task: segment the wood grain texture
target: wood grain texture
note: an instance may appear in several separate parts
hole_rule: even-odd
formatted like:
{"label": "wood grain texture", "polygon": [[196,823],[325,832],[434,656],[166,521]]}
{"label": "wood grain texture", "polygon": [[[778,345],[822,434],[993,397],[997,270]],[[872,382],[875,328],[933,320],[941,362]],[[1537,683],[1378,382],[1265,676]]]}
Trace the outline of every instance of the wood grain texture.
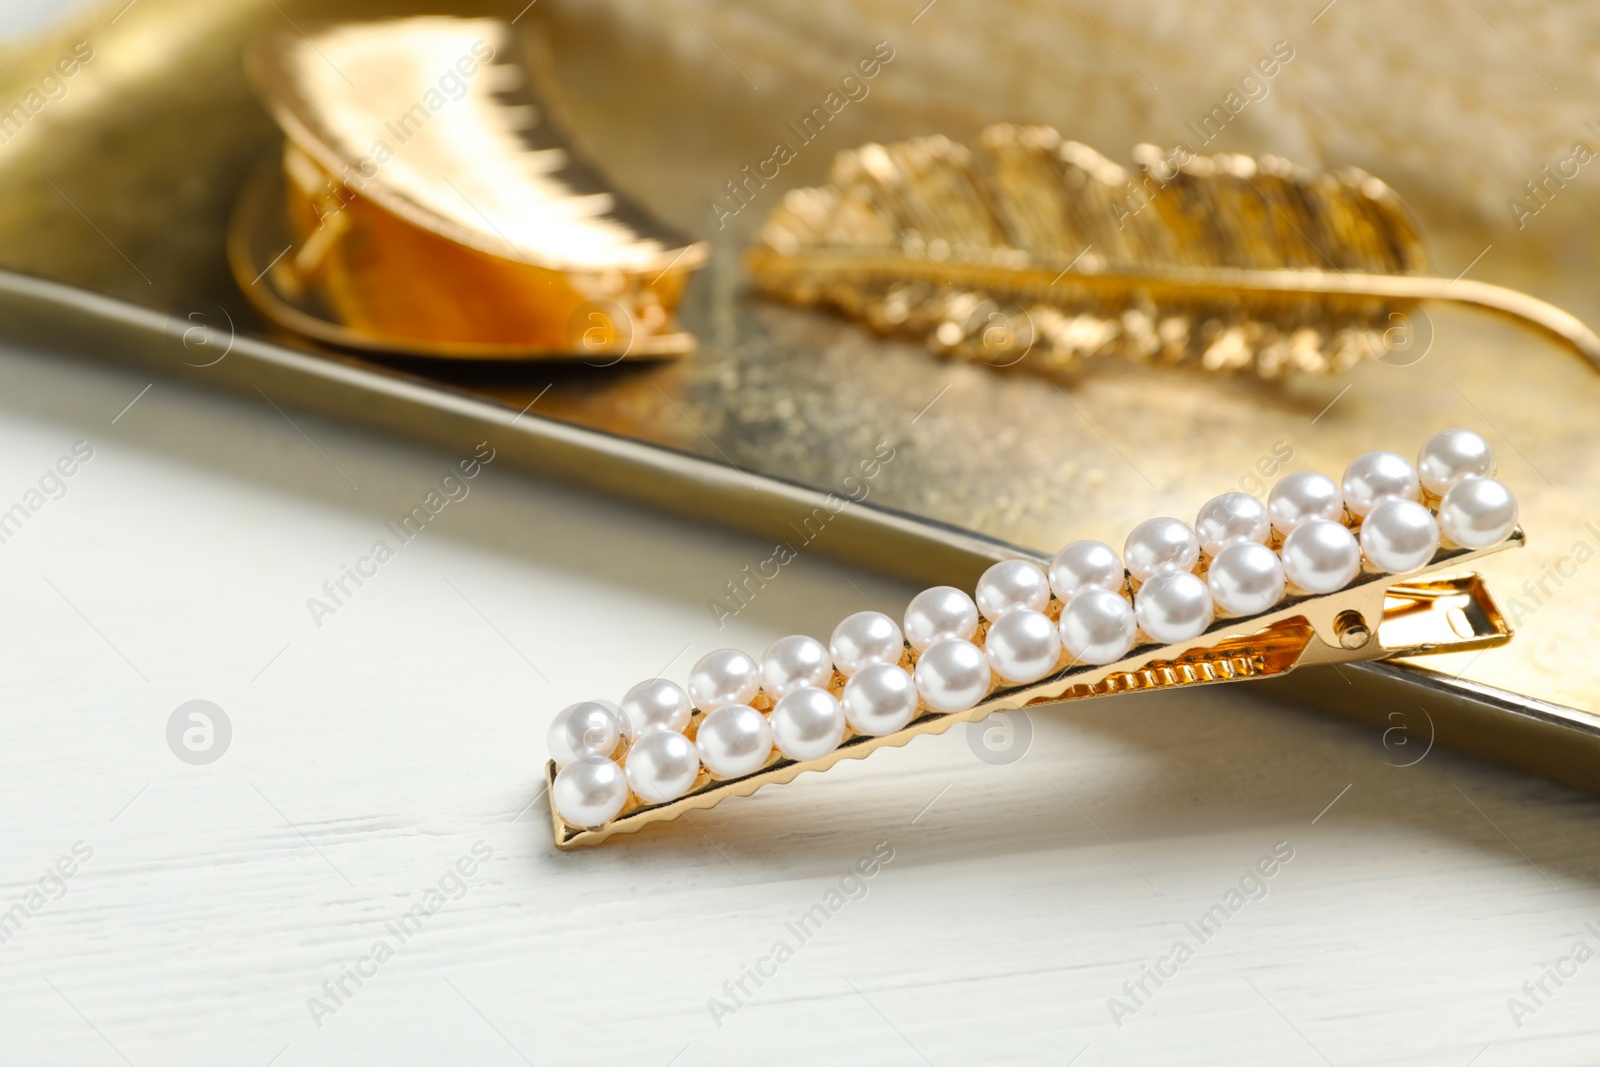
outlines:
{"label": "wood grain texture", "polygon": [[[819,634],[866,601],[897,614],[913,590],[801,555],[720,633],[705,601],[771,547],[489,468],[319,628],[305,602],[424,496],[456,459],[252,402],[189,391],[147,380],[16,352],[0,354],[0,505],[10,506],[78,439],[96,453],[0,550],[6,729],[0,751],[0,914],[20,901],[77,841],[94,855],[0,947],[0,1062],[15,1064],[674,1063],[1217,1063],[1592,1063],[1600,966],[1585,966],[1518,1028],[1506,1002],[1600,923],[1600,803],[1434,751],[1410,768],[1422,745],[1257,702],[1243,685],[1034,711],[1023,758],[985,763],[960,729],[592,850],[557,854],[536,801],[546,721],[570,700],[605,695],[728,643],[757,652],[784,631]],[[1289,862],[1120,1027],[1107,1006],[1252,867],[1282,841],[1295,850]],[[451,898],[319,1026],[307,1005],[444,879]],[[167,749],[166,722],[179,703],[199,697],[226,709],[235,737],[220,762],[192,768]],[[802,945],[788,929],[880,845],[894,857]],[[796,951],[719,1026],[706,1005],[782,940]],[[476,844],[493,855],[457,884],[449,872]]]}

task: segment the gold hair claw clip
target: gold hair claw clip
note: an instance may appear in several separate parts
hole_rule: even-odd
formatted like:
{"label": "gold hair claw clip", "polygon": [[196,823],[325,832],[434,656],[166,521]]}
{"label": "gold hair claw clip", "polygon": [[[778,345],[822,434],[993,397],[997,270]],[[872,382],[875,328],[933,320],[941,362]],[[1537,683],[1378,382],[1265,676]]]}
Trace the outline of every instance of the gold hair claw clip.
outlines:
{"label": "gold hair claw clip", "polygon": [[746,259],[757,285],[775,299],[834,308],[879,332],[923,339],[932,350],[1001,366],[1020,363],[1047,372],[1070,371],[1101,355],[1273,377],[1290,370],[1316,374],[1342,371],[1365,358],[1419,359],[1432,329],[1412,316],[1422,301],[1451,302],[1493,311],[1558,339],[1600,368],[1600,338],[1570,314],[1520,292],[1476,281],[1429,276],[1426,251],[1411,215],[1391,188],[1360,170],[1314,171],[1272,156],[1198,155],[1182,144],[1170,152],[1140,144],[1128,169],[1050,128],[1002,124],[985,129],[976,153],[939,135],[840,152],[825,186],[790,191],[768,219]]}
{"label": "gold hair claw clip", "polygon": [[384,354],[482,360],[672,358],[693,352],[694,337],[676,327],[675,312],[690,274],[707,260],[708,246],[684,238],[630,202],[579,156],[534,92],[527,69],[509,60],[511,27],[494,20],[428,16],[279,33],[256,43],[246,65],[259,95],[287,137],[281,159],[258,172],[242,194],[229,229],[229,262],[242,291],[267,318],[282,328],[329,345]]}
{"label": "gold hair claw clip", "polygon": [[1394,452],[1369,452],[1352,461],[1339,483],[1313,471],[1290,474],[1276,483],[1265,504],[1243,492],[1227,492],[1201,506],[1194,526],[1166,517],[1144,521],[1129,534],[1122,554],[1094,540],[1069,543],[1047,566],[1021,558],[997,563],[981,577],[974,595],[943,585],[914,597],[901,624],[876,611],[857,612],[838,625],[827,645],[809,636],[784,636],[758,660],[736,649],[712,652],[695,663],[684,687],[658,677],[633,686],[618,704],[588,700],[559,712],[549,730],[548,792],[555,845],[563,849],[581,847],[855,758],[1004,710],[1118,693],[1274,676],[1306,663],[1337,663],[1487,648],[1508,642],[1512,631],[1479,577],[1461,570],[1484,555],[1523,543],[1515,498],[1493,475],[1494,454],[1477,433],[1458,429],[1438,433],[1423,446],[1415,466]]}

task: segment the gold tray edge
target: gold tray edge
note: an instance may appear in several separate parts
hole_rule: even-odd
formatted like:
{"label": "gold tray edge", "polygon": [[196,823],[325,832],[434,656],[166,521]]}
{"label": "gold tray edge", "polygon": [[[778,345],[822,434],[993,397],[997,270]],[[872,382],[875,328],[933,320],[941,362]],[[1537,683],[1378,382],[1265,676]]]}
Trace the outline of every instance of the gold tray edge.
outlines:
{"label": "gold tray edge", "polygon": [[[828,493],[654,444],[529,413],[522,416],[469,391],[426,380],[396,368],[300,351],[252,337],[234,336],[225,358],[203,369],[186,363],[172,351],[173,338],[192,326],[188,320],[32,276],[0,270],[0,337],[32,348],[145,370],[189,383],[247,393],[260,389],[282,402],[410,439],[461,450],[487,439],[516,469],[760,536],[786,536],[789,522],[825,504]],[[1439,702],[1431,719],[1439,745],[1586,791],[1600,793],[1600,716],[1402,663],[1372,663],[1336,668],[1362,684],[1330,685],[1333,668],[1308,668],[1256,684],[1253,693],[1389,728],[1388,713],[1416,708],[1419,691]],[[831,517],[829,537],[815,546],[824,555],[919,583],[971,585],[993,561],[1020,556],[1042,561],[1048,554],[863,501]]]}

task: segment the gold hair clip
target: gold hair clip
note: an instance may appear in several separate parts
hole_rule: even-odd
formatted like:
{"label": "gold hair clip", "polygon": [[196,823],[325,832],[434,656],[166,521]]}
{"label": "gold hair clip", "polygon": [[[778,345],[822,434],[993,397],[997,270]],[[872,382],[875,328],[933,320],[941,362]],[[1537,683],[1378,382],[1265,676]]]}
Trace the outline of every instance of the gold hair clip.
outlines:
{"label": "gold hair clip", "polygon": [[1411,318],[1420,301],[1446,301],[1494,311],[1557,338],[1600,367],[1600,338],[1571,315],[1525,294],[1477,281],[1427,276],[1427,255],[1411,215],[1388,185],[1356,169],[1316,172],[1275,157],[1199,156],[1182,146],[1170,152],[1140,144],[1128,169],[1046,127],[996,125],[985,130],[976,153],[939,135],[840,152],[825,186],[790,191],[768,219],[746,259],[757,285],[775,299],[833,308],[881,333],[920,338],[935,351],[1003,366],[1021,363],[1046,372],[1070,371],[1102,355],[1275,377],[1290,369],[1313,374],[1343,371],[1364,358],[1421,359],[1432,328]]}
{"label": "gold hair clip", "polygon": [[694,664],[685,687],[658,677],[633,686],[619,702],[585,701],[560,711],[550,727],[547,781],[554,840],[562,850],[585,846],[874,751],[1019,707],[1135,691],[1274,676],[1306,663],[1336,663],[1488,648],[1510,640],[1510,628],[1480,578],[1461,569],[1487,554],[1524,543],[1513,494],[1494,478],[1494,456],[1481,435],[1460,429],[1440,432],[1424,445],[1415,466],[1395,452],[1367,452],[1349,465],[1340,484],[1314,471],[1289,474],[1274,486],[1265,504],[1243,492],[1223,493],[1201,507],[1194,526],[1165,516],[1141,523],[1128,537],[1122,555],[1100,542],[1078,541],[1063,548],[1047,566],[1018,558],[993,565],[971,595],[947,585],[926,590],[911,601],[901,624],[876,611],[859,612],[840,623],[827,645],[808,636],[784,636],[758,660],[736,650],[713,651]]}
{"label": "gold hair clip", "polygon": [[493,20],[422,17],[372,23],[341,24],[306,35],[286,32],[261,40],[247,56],[252,82],[287,138],[281,161],[256,174],[236,209],[229,236],[229,261],[243,293],[275,324],[327,344],[391,354],[480,359],[674,357],[693,351],[693,337],[677,328],[673,317],[689,274],[705,262],[709,250],[647,217],[574,154],[568,139],[534,98],[523,68],[501,61],[511,39],[510,26]]}

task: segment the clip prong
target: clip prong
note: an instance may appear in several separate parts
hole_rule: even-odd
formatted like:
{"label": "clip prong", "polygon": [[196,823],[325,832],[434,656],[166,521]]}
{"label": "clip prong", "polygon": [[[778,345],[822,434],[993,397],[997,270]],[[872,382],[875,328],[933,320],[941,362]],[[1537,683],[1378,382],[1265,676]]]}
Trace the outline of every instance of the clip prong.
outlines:
{"label": "clip prong", "polygon": [[[1111,549],[1094,541],[1071,544],[1046,568],[1022,559],[997,564],[980,580],[975,603],[958,590],[940,586],[913,600],[903,633],[887,617],[865,611],[842,623],[828,649],[809,638],[784,638],[760,662],[734,652],[712,653],[695,666],[687,694],[668,681],[643,682],[618,705],[586,701],[557,716],[546,774],[554,840],[561,850],[586,846],[814,771],[1003,711],[1128,692],[1270,677],[1298,667],[1465,651],[1505,644],[1512,631],[1480,577],[1463,570],[1488,554],[1525,543],[1509,493],[1489,478],[1493,458],[1447,480],[1430,478],[1429,459],[1449,430],[1422,450],[1422,478],[1394,453],[1371,453],[1352,463],[1341,492],[1319,475],[1293,475],[1278,484],[1266,507],[1244,494],[1224,494],[1203,507],[1195,531],[1174,519],[1150,520],[1128,538],[1126,570]],[[1380,561],[1405,565],[1403,578],[1375,564]],[[1466,451],[1488,448],[1473,434]]]}

